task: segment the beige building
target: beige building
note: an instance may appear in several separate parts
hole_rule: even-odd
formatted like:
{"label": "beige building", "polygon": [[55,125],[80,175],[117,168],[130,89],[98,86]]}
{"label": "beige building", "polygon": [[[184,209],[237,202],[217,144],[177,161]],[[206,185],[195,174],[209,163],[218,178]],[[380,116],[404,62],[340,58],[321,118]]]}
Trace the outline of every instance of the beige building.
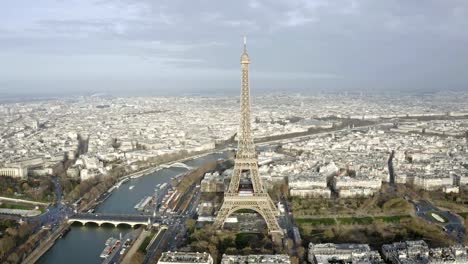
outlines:
{"label": "beige building", "polygon": [[201,253],[197,252],[173,252],[167,251],[169,252],[163,252],[160,258],[157,263],[160,264],[213,264],[213,260],[210,254],[205,252]]}
{"label": "beige building", "polygon": [[25,178],[27,177],[28,169],[21,166],[9,166],[11,167],[6,167],[0,168],[0,176],[12,177],[17,178]]}
{"label": "beige building", "polygon": [[282,264],[290,264],[290,258],[289,256],[285,254],[269,255],[228,255],[224,254],[221,261],[221,264],[271,264],[275,263]]}
{"label": "beige building", "polygon": [[378,264],[384,264],[379,253],[370,249],[369,245],[365,244],[332,244],[334,243],[316,244],[310,243],[308,249],[308,259],[310,263],[317,264],[347,263],[355,263]]}

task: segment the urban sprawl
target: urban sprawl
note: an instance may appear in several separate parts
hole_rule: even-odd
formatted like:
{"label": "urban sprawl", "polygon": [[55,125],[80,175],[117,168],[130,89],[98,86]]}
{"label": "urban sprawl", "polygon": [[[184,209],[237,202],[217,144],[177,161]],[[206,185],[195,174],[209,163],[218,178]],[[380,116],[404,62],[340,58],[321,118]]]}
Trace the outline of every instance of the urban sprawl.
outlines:
{"label": "urban sprawl", "polygon": [[[301,95],[267,95],[252,97],[252,130],[257,147],[260,178],[269,189],[281,184],[287,186],[287,196],[295,202],[338,201],[346,199],[365,199],[379,196],[383,192],[393,192],[397,196],[406,187],[429,196],[433,193],[450,197],[464,194],[468,187],[468,93],[443,93],[423,95],[363,95],[343,94]],[[170,161],[208,153],[235,149],[240,116],[238,97],[132,97],[124,98],[100,96],[71,98],[0,104],[0,176],[23,180],[55,176],[61,173],[66,177],[80,182],[105,177],[113,173],[116,164],[124,166],[126,175],[146,169],[157,157],[174,158]],[[425,238],[399,241],[374,247],[364,243],[340,243],[308,241],[303,228],[292,225],[290,235],[294,245],[306,247],[302,260],[317,264],[338,263],[468,263],[468,249],[464,244],[463,215],[455,215],[459,222],[453,222],[447,214],[463,213],[443,206],[430,207],[406,192],[400,198],[414,207],[408,217],[421,217],[429,224],[442,228],[453,240],[453,245],[434,247]],[[201,253],[189,249],[163,252],[157,263],[224,263],[291,263],[296,261],[288,256],[291,251],[275,254],[223,254],[219,259],[207,252]],[[204,173],[199,183],[201,199],[196,208],[197,213],[196,222],[201,225],[214,221],[219,203],[216,199],[203,199],[204,195],[224,192],[229,186],[232,168]],[[277,202],[281,217],[294,219],[301,214],[280,198]],[[28,216],[41,210],[3,207],[0,214]],[[15,192],[2,194],[4,199],[26,199],[23,193]],[[231,215],[227,222],[237,224],[245,215]],[[332,218],[343,217],[335,213]]]}

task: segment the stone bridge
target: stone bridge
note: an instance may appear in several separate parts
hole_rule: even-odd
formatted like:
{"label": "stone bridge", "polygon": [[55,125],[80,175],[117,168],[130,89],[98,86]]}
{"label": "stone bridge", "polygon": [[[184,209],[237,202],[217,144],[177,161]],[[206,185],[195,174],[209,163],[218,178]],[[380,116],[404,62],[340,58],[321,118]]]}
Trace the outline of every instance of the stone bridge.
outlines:
{"label": "stone bridge", "polygon": [[173,167],[184,168],[188,170],[190,170],[194,167],[189,166],[186,164],[179,162],[175,162],[177,163],[174,163],[166,165],[162,165],[162,167],[166,168]]}
{"label": "stone bridge", "polygon": [[68,223],[73,223],[77,222],[85,225],[88,223],[94,223],[100,226],[103,224],[109,224],[114,226],[123,225],[128,225],[133,228],[140,225],[149,225],[158,226],[162,219],[153,217],[150,215],[129,215],[107,214],[98,214],[85,213],[81,214],[76,214],[68,218]]}

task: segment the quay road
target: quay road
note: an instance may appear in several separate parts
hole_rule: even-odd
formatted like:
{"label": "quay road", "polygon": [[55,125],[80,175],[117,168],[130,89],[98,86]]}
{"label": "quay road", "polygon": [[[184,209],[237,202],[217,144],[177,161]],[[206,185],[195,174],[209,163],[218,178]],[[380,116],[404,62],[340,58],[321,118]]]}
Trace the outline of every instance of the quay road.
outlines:
{"label": "quay road", "polygon": [[185,223],[189,219],[194,217],[196,213],[196,209],[200,199],[201,193],[201,189],[193,186],[190,189],[193,195],[184,194],[184,197],[189,197],[188,206],[179,214],[175,214],[164,216],[161,225],[167,226],[167,230],[163,229],[158,235],[156,239],[148,246],[146,255],[143,264],[155,263],[158,257],[166,250],[175,251],[182,243],[187,231]]}
{"label": "quay road", "polygon": [[143,264],[148,264],[156,262],[161,253],[167,250],[174,251],[177,249],[181,242],[183,237],[186,233],[187,229],[186,228],[185,223],[188,218],[188,215],[178,216],[180,215],[175,215],[169,218],[162,222],[167,224],[167,229],[162,229],[155,240],[148,246],[147,251]]}
{"label": "quay road", "polygon": [[38,247],[25,258],[22,263],[26,264],[33,263],[37,262],[42,255],[53,246],[55,242],[62,234],[70,226],[67,224],[62,224],[56,231],[51,233],[51,235],[41,242]]}
{"label": "quay road", "polygon": [[143,262],[143,264],[145,264],[152,263],[158,256],[160,254],[163,252],[163,248],[165,248],[165,242],[167,245],[167,240],[170,236],[170,231],[168,236],[168,229],[164,228],[157,233],[155,238],[147,247],[147,253]]}

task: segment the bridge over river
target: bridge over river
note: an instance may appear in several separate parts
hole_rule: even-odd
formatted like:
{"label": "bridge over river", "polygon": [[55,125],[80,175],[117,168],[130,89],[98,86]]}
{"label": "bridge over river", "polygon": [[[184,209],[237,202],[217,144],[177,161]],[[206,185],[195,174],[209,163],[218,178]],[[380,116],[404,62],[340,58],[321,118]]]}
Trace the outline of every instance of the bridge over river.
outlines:
{"label": "bridge over river", "polygon": [[85,213],[81,214],[76,214],[68,218],[68,223],[73,223],[77,222],[85,225],[88,223],[94,223],[100,226],[103,224],[108,224],[116,226],[121,225],[128,225],[132,227],[143,225],[148,225],[159,226],[162,220],[160,217],[154,217],[150,215],[131,215],[109,214],[98,214]]}

